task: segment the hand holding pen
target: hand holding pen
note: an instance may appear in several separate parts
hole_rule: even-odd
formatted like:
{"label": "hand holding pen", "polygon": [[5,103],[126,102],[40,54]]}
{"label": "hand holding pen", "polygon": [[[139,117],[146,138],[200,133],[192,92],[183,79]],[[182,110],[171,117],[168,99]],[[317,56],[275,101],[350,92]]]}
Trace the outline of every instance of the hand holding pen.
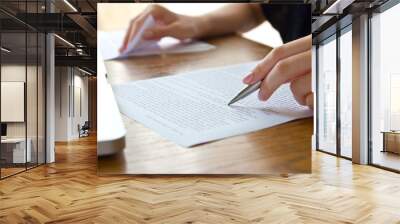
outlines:
{"label": "hand holding pen", "polygon": [[313,107],[313,95],[311,87],[311,35],[293,41],[272,50],[253,70],[253,71],[244,78],[243,83],[250,85],[240,93],[228,104],[231,104],[243,98],[253,92],[259,89],[258,98],[263,101],[267,100],[279,86],[285,83],[290,83],[290,87],[294,97],[299,104],[311,107]]}

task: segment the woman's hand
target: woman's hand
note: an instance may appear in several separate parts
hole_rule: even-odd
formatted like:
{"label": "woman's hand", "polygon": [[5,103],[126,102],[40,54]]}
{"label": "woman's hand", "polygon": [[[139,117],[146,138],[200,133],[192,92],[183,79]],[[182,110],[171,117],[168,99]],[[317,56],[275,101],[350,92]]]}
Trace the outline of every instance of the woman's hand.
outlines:
{"label": "woman's hand", "polygon": [[124,51],[129,43],[133,38],[136,34],[144,22],[148,15],[152,15],[156,22],[155,26],[145,31],[142,38],[149,40],[157,40],[163,37],[167,36],[171,36],[180,39],[195,38],[201,35],[200,32],[200,28],[204,26],[201,24],[202,20],[200,17],[195,17],[180,15],[172,12],[161,6],[155,4],[150,6],[146,9],[139,15],[132,20],[129,27],[124,39],[123,44],[120,49],[120,52]]}
{"label": "woman's hand", "polygon": [[144,22],[148,15],[152,15],[156,22],[156,26],[150,29],[146,30],[143,36],[144,39],[157,40],[169,35],[178,39],[199,38],[223,35],[226,34],[240,32],[245,32],[255,27],[264,21],[264,17],[261,8],[258,4],[236,3],[234,4],[229,4],[216,10],[200,16],[187,16],[174,13],[161,6],[155,4],[145,9],[142,13],[132,20],[129,28],[124,40],[123,45],[120,49],[121,52],[125,50],[128,44],[136,34]]}
{"label": "woman's hand", "polygon": [[311,35],[310,35],[288,43],[272,50],[256,67],[252,72],[243,79],[243,82],[247,84],[253,84],[263,79],[258,96],[261,101],[266,101],[280,85],[290,82],[290,87],[295,99],[299,104],[308,106],[312,109],[313,105],[313,95],[311,87],[311,42]]}

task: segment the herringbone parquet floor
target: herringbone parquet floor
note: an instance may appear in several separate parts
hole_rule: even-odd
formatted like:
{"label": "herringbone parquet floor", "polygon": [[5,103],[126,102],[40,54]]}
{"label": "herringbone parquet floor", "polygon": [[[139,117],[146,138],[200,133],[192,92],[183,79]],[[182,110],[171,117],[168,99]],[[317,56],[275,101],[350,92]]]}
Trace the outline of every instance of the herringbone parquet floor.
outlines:
{"label": "herringbone parquet floor", "polygon": [[10,178],[0,181],[0,223],[12,224],[17,223],[374,223],[400,223],[400,175],[372,167],[353,165],[348,161],[318,152],[313,152],[313,175],[267,176],[186,176],[130,177],[126,176],[98,177],[96,173],[96,139],[92,137],[81,141],[57,145],[57,163],[40,167]]}

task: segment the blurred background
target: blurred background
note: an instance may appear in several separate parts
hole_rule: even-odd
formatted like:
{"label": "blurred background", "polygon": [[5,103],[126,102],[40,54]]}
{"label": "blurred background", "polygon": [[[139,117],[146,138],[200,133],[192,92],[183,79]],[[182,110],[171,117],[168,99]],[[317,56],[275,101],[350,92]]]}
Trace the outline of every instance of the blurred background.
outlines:
{"label": "blurred background", "polygon": [[[105,23],[100,20],[113,16],[113,18],[119,26],[118,29],[124,29],[128,26],[131,19],[132,19],[141,12],[152,3],[125,4],[125,8],[119,5],[123,3],[107,3],[107,7],[101,7],[102,3],[98,5],[98,11],[104,15],[108,15],[110,16],[105,16],[98,20],[98,29],[100,30],[105,29],[109,30]],[[198,16],[212,11],[222,7],[230,3],[184,3],[186,4],[178,3],[157,3],[174,12],[185,15]],[[249,39],[269,46],[274,47],[280,46],[283,43],[279,34],[268,22],[265,22],[253,30],[243,34],[243,36]],[[110,14],[115,11],[115,7],[121,12],[118,18],[115,17],[115,14]],[[113,26],[112,28],[114,29],[117,27]]]}

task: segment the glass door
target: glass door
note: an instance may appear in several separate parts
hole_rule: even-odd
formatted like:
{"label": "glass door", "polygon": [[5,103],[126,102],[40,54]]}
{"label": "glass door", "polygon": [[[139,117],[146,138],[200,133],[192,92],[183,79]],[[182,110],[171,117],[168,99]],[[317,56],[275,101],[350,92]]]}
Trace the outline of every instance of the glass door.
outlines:
{"label": "glass door", "polygon": [[339,40],[340,44],[339,56],[340,60],[340,92],[339,94],[340,100],[340,156],[350,158],[352,158],[352,29],[351,24],[339,32],[341,33]]}
{"label": "glass door", "polygon": [[400,20],[400,3],[388,9],[372,15],[371,22],[371,74],[370,85],[371,89],[370,98],[370,138],[371,142],[370,155],[370,162],[375,165],[395,170],[400,171],[400,64],[398,58],[400,50],[400,32],[393,27],[397,27]]}
{"label": "glass door", "polygon": [[336,79],[337,75],[336,62],[337,58],[336,57],[336,35],[333,35],[319,45],[317,50],[318,58],[317,64],[318,86],[318,104],[317,102],[318,117],[317,121],[318,129],[317,149],[323,151],[334,154],[336,154],[337,149],[336,140],[336,134],[337,130],[336,126],[336,97],[337,93],[336,88]]}

